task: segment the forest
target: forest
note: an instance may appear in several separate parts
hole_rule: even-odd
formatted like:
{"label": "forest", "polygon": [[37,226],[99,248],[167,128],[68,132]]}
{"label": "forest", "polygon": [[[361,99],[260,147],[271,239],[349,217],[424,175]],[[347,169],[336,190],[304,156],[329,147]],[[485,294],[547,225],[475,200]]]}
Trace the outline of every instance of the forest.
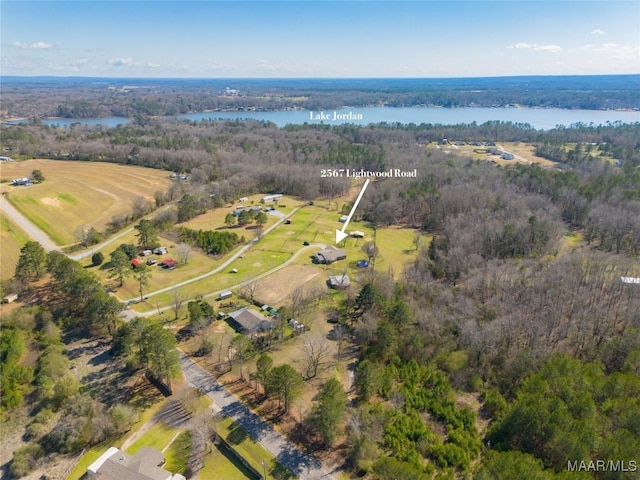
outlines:
{"label": "forest", "polygon": [[341,108],[346,105],[355,107],[374,106],[405,107],[414,106],[469,107],[503,107],[517,104],[528,107],[605,110],[610,109],[640,109],[640,77],[636,75],[599,75],[595,76],[533,76],[486,78],[408,79],[337,79],[326,81],[307,79],[142,79],[27,77],[2,77],[3,112],[7,117],[32,119],[52,117],[76,118],[158,116],[167,116],[212,110],[236,110],[251,109],[268,111],[292,109],[316,110]]}
{"label": "forest", "polygon": [[[357,347],[356,401],[325,429],[320,405],[309,418],[309,428],[323,439],[325,449],[345,447],[349,473],[376,479],[634,479],[638,470],[568,471],[567,463],[604,459],[628,467],[640,462],[640,290],[620,277],[640,277],[637,256],[640,251],[640,124],[580,125],[544,131],[504,122],[464,125],[292,126],[280,129],[261,122],[180,122],[140,116],[132,125],[111,128],[76,126],[66,129],[33,124],[4,127],[1,144],[17,159],[38,157],[142,165],[188,175],[188,182],[176,180],[166,198],[181,199],[176,209],[188,217],[256,192],[284,193],[311,200],[341,196],[351,187],[347,178],[320,178],[321,167],[419,169],[416,179],[379,179],[371,184],[359,207],[363,218],[377,228],[398,224],[429,233],[433,239],[421,247],[416,261],[402,272],[370,272],[359,290],[348,292],[339,310],[339,321]],[[48,371],[43,365],[30,372],[15,363],[25,336],[36,336],[42,356],[56,354],[60,329],[88,336],[101,333],[129,356],[168,377],[170,366],[157,367],[152,353],[172,347],[171,339],[154,348],[127,351],[137,342],[122,337],[159,333],[146,323],[116,331],[115,309],[88,273],[32,245],[16,273],[29,283],[49,271],[56,293],[25,321],[15,317],[2,326],[2,363],[11,376],[3,378],[3,392],[17,391],[2,404],[6,415],[34,381],[44,409],[59,409],[75,387],[37,380]],[[536,155],[557,162],[553,168],[522,164],[503,167],[454,155],[427,146],[441,138],[470,141],[520,142],[534,144]],[[185,230],[181,234],[190,242],[218,252],[237,242],[237,238]],[[38,452],[71,449],[76,444],[51,434],[39,437]],[[482,407],[476,412],[459,399],[466,394],[477,396]],[[66,302],[71,296],[83,302]]]}

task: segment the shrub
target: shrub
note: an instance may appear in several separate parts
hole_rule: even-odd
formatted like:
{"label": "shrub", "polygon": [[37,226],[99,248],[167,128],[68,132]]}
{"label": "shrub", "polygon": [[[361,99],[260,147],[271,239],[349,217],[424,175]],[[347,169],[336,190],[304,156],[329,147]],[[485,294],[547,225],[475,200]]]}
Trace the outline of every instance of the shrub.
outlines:
{"label": "shrub", "polygon": [[101,252],[97,252],[92,255],[91,260],[93,266],[98,266],[102,264],[104,260],[104,256]]}

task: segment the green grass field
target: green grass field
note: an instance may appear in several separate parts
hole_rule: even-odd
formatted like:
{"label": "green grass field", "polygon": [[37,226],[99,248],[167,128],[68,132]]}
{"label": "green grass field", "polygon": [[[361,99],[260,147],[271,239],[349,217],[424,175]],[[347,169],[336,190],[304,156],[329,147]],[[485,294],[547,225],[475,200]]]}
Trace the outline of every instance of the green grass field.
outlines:
{"label": "green grass field", "polygon": [[27,234],[5,215],[0,213],[0,253],[1,257],[0,268],[0,279],[4,280],[13,277],[15,271],[15,267],[20,254],[20,250],[25,243],[30,239]]}

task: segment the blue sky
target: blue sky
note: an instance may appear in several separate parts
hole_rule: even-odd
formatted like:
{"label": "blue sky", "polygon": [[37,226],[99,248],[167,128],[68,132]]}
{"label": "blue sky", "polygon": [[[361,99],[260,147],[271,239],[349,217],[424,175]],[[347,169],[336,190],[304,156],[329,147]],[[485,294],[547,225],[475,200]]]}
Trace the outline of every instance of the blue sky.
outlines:
{"label": "blue sky", "polygon": [[640,1],[537,0],[465,1],[264,1],[56,1],[2,0],[0,7],[0,72],[4,75],[47,75],[70,76],[219,78],[224,77],[460,77],[516,75],[640,73]]}

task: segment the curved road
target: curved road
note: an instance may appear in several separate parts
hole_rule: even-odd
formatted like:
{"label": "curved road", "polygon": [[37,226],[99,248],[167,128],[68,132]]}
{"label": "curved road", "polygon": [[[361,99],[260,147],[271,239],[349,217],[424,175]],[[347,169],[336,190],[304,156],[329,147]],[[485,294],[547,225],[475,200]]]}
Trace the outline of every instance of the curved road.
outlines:
{"label": "curved road", "polygon": [[264,421],[222,385],[211,375],[181,351],[179,351],[182,370],[188,382],[206,393],[220,409],[223,414],[232,418],[247,431],[248,435],[273,454],[279,462],[294,473],[296,477],[305,480],[336,480],[337,476],[332,472],[326,470],[318,460],[302,451]]}

